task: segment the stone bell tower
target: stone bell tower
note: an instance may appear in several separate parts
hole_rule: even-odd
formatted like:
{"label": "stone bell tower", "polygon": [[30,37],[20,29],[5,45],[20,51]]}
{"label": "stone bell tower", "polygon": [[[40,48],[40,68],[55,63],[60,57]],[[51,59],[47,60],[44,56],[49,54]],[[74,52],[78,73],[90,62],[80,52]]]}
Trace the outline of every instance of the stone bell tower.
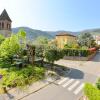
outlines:
{"label": "stone bell tower", "polygon": [[0,34],[4,35],[6,37],[10,37],[11,35],[11,24],[12,22],[9,16],[8,15],[6,10],[4,9],[0,16]]}

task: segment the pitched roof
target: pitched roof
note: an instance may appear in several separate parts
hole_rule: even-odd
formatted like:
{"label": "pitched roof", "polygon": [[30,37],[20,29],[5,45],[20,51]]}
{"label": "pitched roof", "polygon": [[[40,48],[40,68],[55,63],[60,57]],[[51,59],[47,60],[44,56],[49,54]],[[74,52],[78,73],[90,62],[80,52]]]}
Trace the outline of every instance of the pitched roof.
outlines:
{"label": "pitched roof", "polygon": [[7,11],[4,9],[0,16],[0,20],[7,20],[11,22],[12,22],[9,16],[8,15]]}
{"label": "pitched roof", "polygon": [[57,36],[68,36],[77,37],[74,35],[70,34],[66,32],[61,32],[56,35]]}

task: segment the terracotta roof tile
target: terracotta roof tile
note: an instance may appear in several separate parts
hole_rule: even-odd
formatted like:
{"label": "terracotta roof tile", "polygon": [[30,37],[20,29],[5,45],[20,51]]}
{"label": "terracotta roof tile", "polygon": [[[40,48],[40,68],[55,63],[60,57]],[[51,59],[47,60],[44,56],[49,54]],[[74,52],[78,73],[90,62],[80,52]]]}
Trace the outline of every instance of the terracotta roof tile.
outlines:
{"label": "terracotta roof tile", "polygon": [[61,32],[56,35],[57,36],[68,36],[77,37],[74,35],[70,34],[66,32]]}

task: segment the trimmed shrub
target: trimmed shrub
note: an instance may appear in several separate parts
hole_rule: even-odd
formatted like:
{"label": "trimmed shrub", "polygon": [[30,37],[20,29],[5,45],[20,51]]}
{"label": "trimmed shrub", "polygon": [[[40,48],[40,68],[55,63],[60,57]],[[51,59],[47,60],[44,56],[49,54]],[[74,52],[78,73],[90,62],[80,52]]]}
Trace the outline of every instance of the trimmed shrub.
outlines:
{"label": "trimmed shrub", "polygon": [[99,91],[96,87],[89,83],[86,83],[84,88],[84,92],[86,96],[87,96],[89,100],[100,100],[100,89]]}
{"label": "trimmed shrub", "polygon": [[[79,56],[79,57],[86,57],[92,53],[89,50],[82,50],[82,49],[70,49],[69,47],[68,49],[63,49],[63,51],[66,56]],[[93,53],[93,52],[92,52]]]}
{"label": "trimmed shrub", "polygon": [[96,83],[97,88],[100,90],[100,77]]}
{"label": "trimmed shrub", "polygon": [[45,54],[45,56],[46,60],[50,62],[50,63],[54,63],[54,61],[56,61],[62,58],[63,58],[64,54],[63,51],[56,49],[52,48],[52,49],[47,50]]}

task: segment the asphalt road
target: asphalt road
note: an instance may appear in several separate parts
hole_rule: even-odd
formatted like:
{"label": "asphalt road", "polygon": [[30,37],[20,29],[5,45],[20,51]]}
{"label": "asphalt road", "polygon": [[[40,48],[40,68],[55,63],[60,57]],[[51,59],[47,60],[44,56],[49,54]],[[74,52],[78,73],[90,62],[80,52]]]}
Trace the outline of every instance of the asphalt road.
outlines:
{"label": "asphalt road", "polygon": [[85,73],[81,71],[76,69],[72,69],[71,73],[67,76],[62,78],[62,79],[57,80],[55,83],[53,83],[50,85],[44,88],[39,91],[24,98],[21,100],[78,100],[83,93],[83,91],[82,90],[85,82],[89,82],[94,83],[96,79],[97,76],[95,76],[91,74]]}
{"label": "asphalt road", "polygon": [[60,79],[48,86],[35,93],[32,94],[22,99],[23,100],[78,100],[83,93],[83,91],[84,83],[88,82],[92,83],[92,84],[96,82],[96,79],[99,75],[100,77],[100,52],[98,52],[96,56],[90,61],[73,61],[61,60],[56,63],[56,64],[60,64],[66,66],[66,67],[70,67],[72,69],[71,73],[67,76]]}
{"label": "asphalt road", "polygon": [[67,67],[69,67],[73,70],[71,72],[68,76],[61,78],[63,79],[60,79],[54,83],[53,83],[50,85],[44,88],[39,91],[24,98],[21,100],[78,100],[83,93],[83,91],[84,83],[88,82],[92,83],[92,84],[96,82],[97,77],[100,76],[100,52],[98,52],[96,56],[90,61],[73,61],[61,60],[55,63],[58,64],[63,65]]}
{"label": "asphalt road", "polygon": [[[53,83],[44,88],[39,91],[35,93],[31,94],[28,96],[22,99],[23,100],[78,100],[83,93],[84,82],[85,84],[86,82],[95,83],[96,81],[96,79],[99,75],[100,77],[100,52],[98,52],[96,56],[90,61],[73,61],[61,60],[56,63],[56,64],[60,64],[71,68],[71,73],[67,76],[63,77],[55,82],[56,83]],[[0,99],[0,100],[4,100],[2,99]]]}

